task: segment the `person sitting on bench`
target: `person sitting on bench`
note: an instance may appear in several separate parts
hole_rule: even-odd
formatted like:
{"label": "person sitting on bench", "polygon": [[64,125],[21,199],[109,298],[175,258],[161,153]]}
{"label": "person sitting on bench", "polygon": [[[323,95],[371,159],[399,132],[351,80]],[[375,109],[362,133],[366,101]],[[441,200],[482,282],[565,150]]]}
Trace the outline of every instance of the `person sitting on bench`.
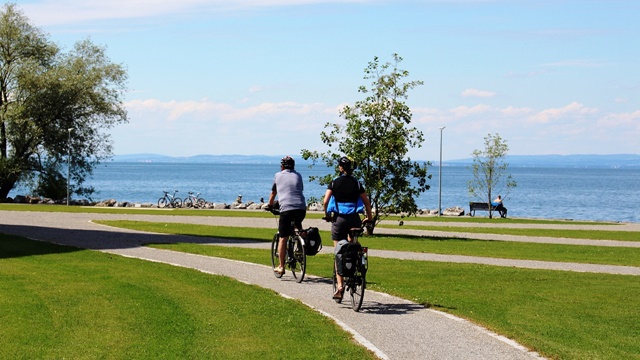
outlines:
{"label": "person sitting on bench", "polygon": [[507,209],[504,206],[500,195],[498,195],[496,199],[490,204],[493,206],[494,206],[496,211],[498,211],[501,217],[502,218],[506,218],[507,213]]}

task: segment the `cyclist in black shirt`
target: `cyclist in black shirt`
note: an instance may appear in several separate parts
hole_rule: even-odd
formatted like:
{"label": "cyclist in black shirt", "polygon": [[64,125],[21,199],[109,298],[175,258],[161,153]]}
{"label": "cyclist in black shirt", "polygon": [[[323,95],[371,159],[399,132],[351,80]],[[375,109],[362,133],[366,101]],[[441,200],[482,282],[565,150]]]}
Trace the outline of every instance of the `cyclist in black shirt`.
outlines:
{"label": "cyclist in black shirt", "polygon": [[[371,206],[369,198],[364,188],[358,180],[352,176],[352,163],[350,159],[346,157],[341,157],[338,162],[340,176],[333,180],[328,186],[324,199],[324,210],[327,220],[329,217],[328,212],[333,212],[332,225],[332,237],[335,248],[340,240],[347,239],[350,228],[358,228],[362,226],[362,222],[358,213],[360,207],[364,207],[367,217],[367,221],[373,222]],[[344,293],[343,280],[342,276],[337,275],[337,290],[334,295],[334,299],[341,299]],[[332,196],[335,204],[333,208],[328,207]]]}

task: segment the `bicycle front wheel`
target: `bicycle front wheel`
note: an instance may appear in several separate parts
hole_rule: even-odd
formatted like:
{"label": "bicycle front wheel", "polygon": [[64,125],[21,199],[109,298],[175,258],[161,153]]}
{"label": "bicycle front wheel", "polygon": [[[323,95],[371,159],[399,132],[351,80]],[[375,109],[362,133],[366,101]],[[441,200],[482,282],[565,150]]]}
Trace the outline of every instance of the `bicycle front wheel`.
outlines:
{"label": "bicycle front wheel", "polygon": [[363,301],[365,291],[366,287],[366,273],[358,269],[355,273],[350,280],[352,286],[349,286],[349,291],[352,302],[352,309],[357,312],[361,309]]}
{"label": "bicycle front wheel", "polygon": [[290,238],[288,242],[290,244],[293,242],[293,252],[289,261],[289,266],[295,279],[299,283],[303,281],[306,271],[306,253],[303,245],[301,240],[299,236],[295,236],[293,240]]}
{"label": "bicycle front wheel", "polygon": [[[272,269],[274,269],[279,266],[279,256],[278,251],[279,235],[277,232],[273,237],[271,245],[271,257]],[[284,275],[274,271],[274,274],[276,278],[280,278]]]}
{"label": "bicycle front wheel", "polygon": [[169,202],[167,198],[163,197],[158,200],[158,207],[160,208],[164,208],[168,206],[169,204]]}
{"label": "bicycle front wheel", "polygon": [[175,208],[181,208],[182,206],[182,199],[178,198],[177,198],[172,202],[172,206]]}
{"label": "bicycle front wheel", "polygon": [[205,208],[206,202],[203,198],[198,198],[196,202],[195,207],[203,209]]}

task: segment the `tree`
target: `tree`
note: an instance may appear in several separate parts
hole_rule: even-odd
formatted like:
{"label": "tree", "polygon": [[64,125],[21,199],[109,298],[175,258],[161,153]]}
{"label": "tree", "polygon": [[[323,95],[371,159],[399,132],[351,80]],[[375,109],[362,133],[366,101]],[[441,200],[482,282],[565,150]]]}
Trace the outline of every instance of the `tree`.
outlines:
{"label": "tree", "polygon": [[[507,198],[511,189],[516,187],[517,183],[513,180],[511,175],[507,173],[508,165],[505,161],[509,148],[506,140],[503,140],[497,132],[495,135],[489,134],[484,138],[484,150],[474,150],[472,154],[473,158],[473,162],[471,168],[473,175],[473,179],[468,182],[468,190],[470,195],[482,201],[491,204],[494,193],[499,192],[504,194],[502,196],[503,200]],[[489,208],[489,218],[492,218],[492,213],[490,205]]]}
{"label": "tree", "polygon": [[[412,114],[408,106],[402,101],[408,98],[408,91],[423,83],[419,81],[402,82],[410,73],[397,67],[403,58],[394,53],[392,63],[380,63],[377,56],[368,65],[363,79],[372,81],[370,87],[360,86],[358,92],[366,96],[364,100],[357,101],[353,106],[344,106],[339,113],[347,122],[325,124],[325,131],[321,132],[321,139],[330,149],[325,152],[302,150],[302,158],[313,160],[313,165],[320,159],[330,168],[337,168],[337,160],[344,155],[350,157],[357,166],[353,174],[362,181],[370,197],[373,209],[373,215],[376,222],[390,214],[404,213],[408,215],[415,215],[418,210],[415,199],[421,193],[429,189],[427,181],[432,176],[427,174],[428,163],[418,163],[405,156],[410,148],[420,147],[424,140],[422,132],[410,126]],[[322,185],[328,184],[337,173],[336,169],[336,173],[318,177],[310,177],[312,181],[318,181]]]}
{"label": "tree", "polygon": [[71,167],[72,193],[89,196],[94,190],[82,186],[86,178],[92,174],[95,166],[112,155],[112,144],[107,130],[118,124],[127,122],[127,115],[123,103],[127,74],[122,65],[112,63],[107,56],[105,48],[94,45],[90,40],[79,41],[69,53],[64,53],[37,28],[17,9],[15,4],[6,4],[0,11],[0,198],[5,198],[17,183],[21,182],[31,187],[34,194],[59,199],[66,197],[67,164]]}

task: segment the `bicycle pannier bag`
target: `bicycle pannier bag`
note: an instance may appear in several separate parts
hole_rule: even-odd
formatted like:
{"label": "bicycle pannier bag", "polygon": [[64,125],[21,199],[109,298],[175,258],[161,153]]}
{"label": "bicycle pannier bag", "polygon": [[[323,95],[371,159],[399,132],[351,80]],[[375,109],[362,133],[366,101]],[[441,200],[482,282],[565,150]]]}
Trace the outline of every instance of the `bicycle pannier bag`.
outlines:
{"label": "bicycle pannier bag", "polygon": [[317,227],[311,227],[305,230],[307,234],[305,240],[305,252],[307,256],[313,256],[317,254],[322,248],[321,238]]}
{"label": "bicycle pannier bag", "polygon": [[352,243],[345,240],[341,240],[336,247],[336,251],[335,255],[336,259],[336,266],[338,274],[342,276],[352,276],[355,272],[359,262],[359,254],[361,250],[361,245],[358,243]]}

